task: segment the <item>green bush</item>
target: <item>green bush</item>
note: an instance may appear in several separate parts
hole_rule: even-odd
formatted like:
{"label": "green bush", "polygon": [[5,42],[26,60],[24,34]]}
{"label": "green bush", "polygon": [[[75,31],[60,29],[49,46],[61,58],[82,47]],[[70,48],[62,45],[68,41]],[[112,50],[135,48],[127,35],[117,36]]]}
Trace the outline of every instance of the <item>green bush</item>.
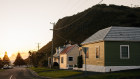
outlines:
{"label": "green bush", "polygon": [[56,69],[60,68],[59,67],[59,64],[56,62],[53,63],[53,68]]}
{"label": "green bush", "polygon": [[83,60],[82,55],[80,56],[78,56],[77,63],[78,68],[82,68],[83,62]]}

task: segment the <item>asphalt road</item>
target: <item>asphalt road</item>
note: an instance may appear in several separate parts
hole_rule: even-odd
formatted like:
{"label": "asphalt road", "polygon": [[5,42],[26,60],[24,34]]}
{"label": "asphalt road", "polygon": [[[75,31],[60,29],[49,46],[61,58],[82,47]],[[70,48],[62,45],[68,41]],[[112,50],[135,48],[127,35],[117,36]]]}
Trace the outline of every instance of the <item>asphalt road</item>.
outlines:
{"label": "asphalt road", "polygon": [[24,68],[14,68],[12,69],[7,69],[5,70],[0,72],[0,79],[43,79],[41,78],[40,78],[32,74],[28,69]]}

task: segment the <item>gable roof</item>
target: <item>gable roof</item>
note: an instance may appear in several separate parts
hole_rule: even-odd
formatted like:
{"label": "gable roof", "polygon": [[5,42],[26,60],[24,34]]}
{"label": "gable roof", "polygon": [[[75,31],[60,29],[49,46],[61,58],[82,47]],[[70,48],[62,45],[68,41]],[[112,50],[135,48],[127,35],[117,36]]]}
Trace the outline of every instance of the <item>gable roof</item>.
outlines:
{"label": "gable roof", "polygon": [[65,47],[63,46],[58,46],[60,47],[56,48],[56,51],[54,55],[52,56],[57,58],[58,56],[59,58],[59,56],[61,52],[61,50],[62,52]]}
{"label": "gable roof", "polygon": [[68,47],[63,50],[60,54],[66,54],[76,46],[77,45],[72,45]]}
{"label": "gable roof", "polygon": [[55,57],[59,57],[59,54],[57,52],[52,56]]}
{"label": "gable roof", "polygon": [[86,44],[95,42],[104,41],[140,41],[140,28],[136,27],[117,27],[114,26],[110,27],[100,30],[88,38],[83,42],[82,43],[82,44]]}

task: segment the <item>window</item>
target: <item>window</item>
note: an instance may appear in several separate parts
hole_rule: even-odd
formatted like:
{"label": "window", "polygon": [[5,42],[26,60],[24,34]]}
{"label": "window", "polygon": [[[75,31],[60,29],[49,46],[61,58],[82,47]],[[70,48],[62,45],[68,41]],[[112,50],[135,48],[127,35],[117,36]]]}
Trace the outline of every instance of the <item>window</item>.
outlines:
{"label": "window", "polygon": [[61,62],[62,64],[64,60],[62,56],[61,58]]}
{"label": "window", "polygon": [[129,59],[129,45],[120,45],[120,58],[123,59]]}
{"label": "window", "polygon": [[95,47],[96,58],[100,58],[100,47],[98,46]]}
{"label": "window", "polygon": [[73,57],[68,57],[68,61],[73,61]]}

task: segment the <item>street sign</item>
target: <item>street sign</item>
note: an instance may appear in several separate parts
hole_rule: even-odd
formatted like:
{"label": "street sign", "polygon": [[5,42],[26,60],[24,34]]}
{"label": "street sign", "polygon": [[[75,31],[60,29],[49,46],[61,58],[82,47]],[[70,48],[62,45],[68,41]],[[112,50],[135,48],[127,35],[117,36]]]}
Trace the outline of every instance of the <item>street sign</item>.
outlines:
{"label": "street sign", "polygon": [[86,54],[88,51],[88,47],[82,47],[82,49],[85,54],[85,75],[87,74],[86,70],[87,72],[86,63]]}
{"label": "street sign", "polygon": [[82,49],[84,52],[86,54],[88,50],[88,47],[82,47]]}

